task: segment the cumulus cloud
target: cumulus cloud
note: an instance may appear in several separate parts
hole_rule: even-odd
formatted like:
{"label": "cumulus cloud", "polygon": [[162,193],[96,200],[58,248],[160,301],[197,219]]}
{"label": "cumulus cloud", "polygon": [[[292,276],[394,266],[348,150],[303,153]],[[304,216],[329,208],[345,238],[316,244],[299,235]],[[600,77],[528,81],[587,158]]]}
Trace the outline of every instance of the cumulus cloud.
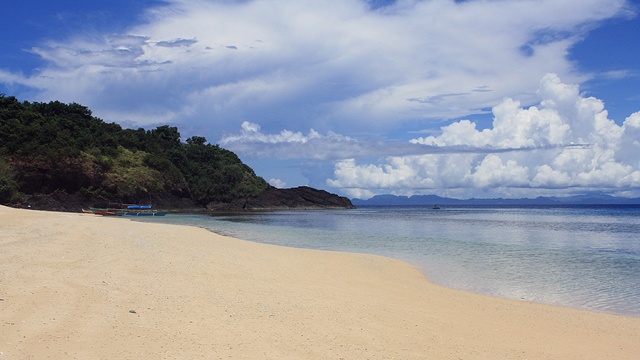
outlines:
{"label": "cumulus cloud", "polygon": [[605,189],[612,192],[639,193],[640,186],[640,112],[633,114],[620,126],[608,118],[602,101],[592,97],[584,97],[577,86],[563,83],[556,74],[547,74],[542,79],[537,93],[540,101],[536,106],[522,107],[518,101],[507,98],[493,108],[494,120],[491,128],[478,130],[475,123],[464,119],[442,128],[440,135],[415,138],[411,143],[442,147],[457,145],[491,149],[509,148],[517,151],[478,153],[438,154],[388,157],[380,164],[359,164],[353,159],[340,160],[335,166],[334,177],[326,182],[334,188],[347,189],[352,195],[411,191],[415,193],[426,192],[463,196],[483,190],[487,195],[502,196],[535,196],[545,194],[547,190],[565,189],[567,193],[595,189]]}
{"label": "cumulus cloud", "polygon": [[355,154],[361,155],[366,152],[367,145],[348,137],[330,131],[325,136],[312,129],[305,135],[300,132],[295,132],[288,130],[284,130],[277,134],[266,134],[262,132],[260,125],[246,121],[241,124],[241,133],[225,136],[219,141],[220,145],[247,157],[289,159],[308,159],[319,160],[338,159]]}
{"label": "cumulus cloud", "polygon": [[330,131],[323,135],[312,128],[306,135],[299,131],[283,130],[278,133],[272,134],[263,132],[259,124],[243,121],[240,132],[228,134],[220,139],[219,144],[247,158],[280,159],[328,160],[339,160],[352,157],[397,156],[403,156],[420,154],[487,153],[521,151],[522,147],[490,147],[458,143],[450,145],[424,144],[414,141],[406,143],[363,140],[356,139]]}
{"label": "cumulus cloud", "polygon": [[268,182],[271,186],[278,188],[284,188],[286,187],[286,183],[280,179],[275,178],[271,178]]}
{"label": "cumulus cloud", "polygon": [[0,72],[0,82],[20,84],[38,90],[38,100],[57,100],[82,103],[107,120],[132,122],[143,126],[163,121],[211,131],[231,130],[243,119],[294,126],[304,121],[304,128],[352,130],[363,125],[385,128],[416,119],[444,119],[484,112],[507,94],[524,103],[530,103],[535,96],[529,91],[543,74],[551,70],[576,83],[586,77],[577,73],[566,55],[591,24],[626,13],[629,5],[625,0],[588,0],[577,3],[567,0],[514,1],[459,1],[449,0],[377,2],[362,0],[302,0],[196,1],[168,0],[146,12],[143,23],[132,26],[125,33],[84,36],[47,41],[31,50],[48,64],[27,77],[6,71]]}

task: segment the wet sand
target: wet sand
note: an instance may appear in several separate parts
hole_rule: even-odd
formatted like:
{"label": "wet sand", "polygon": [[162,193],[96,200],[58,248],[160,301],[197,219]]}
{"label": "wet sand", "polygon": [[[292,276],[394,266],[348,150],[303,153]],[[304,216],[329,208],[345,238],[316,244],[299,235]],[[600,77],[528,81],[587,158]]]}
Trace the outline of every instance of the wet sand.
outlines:
{"label": "wet sand", "polygon": [[194,227],[144,223],[92,215],[31,211],[0,207],[0,359],[385,359],[637,359],[640,354],[640,319],[496,298],[446,288],[429,282],[417,268],[401,261],[377,256],[297,249],[254,243],[222,236]]}

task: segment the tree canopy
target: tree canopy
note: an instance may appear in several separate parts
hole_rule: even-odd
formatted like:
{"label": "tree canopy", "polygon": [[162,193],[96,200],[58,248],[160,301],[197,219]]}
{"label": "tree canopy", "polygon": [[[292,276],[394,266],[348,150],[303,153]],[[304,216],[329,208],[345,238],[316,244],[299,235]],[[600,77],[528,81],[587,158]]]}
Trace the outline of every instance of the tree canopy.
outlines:
{"label": "tree canopy", "polygon": [[95,117],[87,107],[75,103],[67,104],[56,101],[45,103],[20,102],[14,97],[0,94],[0,202],[8,203],[21,196],[33,194],[47,194],[58,191],[95,198],[134,201],[147,198],[150,193],[168,193],[189,198],[203,205],[213,201],[224,202],[238,198],[255,197],[270,186],[231,151],[209,144],[203,136],[193,136],[183,143],[177,127],[161,126],[151,130],[140,129],[124,129],[118,124],[105,122]]}

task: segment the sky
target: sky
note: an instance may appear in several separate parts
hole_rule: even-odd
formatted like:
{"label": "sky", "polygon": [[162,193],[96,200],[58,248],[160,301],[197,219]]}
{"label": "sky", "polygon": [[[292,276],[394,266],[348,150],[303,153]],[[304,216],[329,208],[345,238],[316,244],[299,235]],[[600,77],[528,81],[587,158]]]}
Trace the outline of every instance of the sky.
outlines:
{"label": "sky", "polygon": [[601,193],[627,197],[640,197],[640,3],[636,0],[207,0],[115,0],[100,2],[73,0],[9,0],[0,14],[0,93],[25,101],[78,103],[89,107],[95,116],[126,127],[152,129],[161,125],[176,126],[184,139],[203,135],[208,141],[233,151],[260,176],[276,187],[312,186],[352,198],[366,199],[378,194],[412,195],[431,194],[456,198],[513,198]]}

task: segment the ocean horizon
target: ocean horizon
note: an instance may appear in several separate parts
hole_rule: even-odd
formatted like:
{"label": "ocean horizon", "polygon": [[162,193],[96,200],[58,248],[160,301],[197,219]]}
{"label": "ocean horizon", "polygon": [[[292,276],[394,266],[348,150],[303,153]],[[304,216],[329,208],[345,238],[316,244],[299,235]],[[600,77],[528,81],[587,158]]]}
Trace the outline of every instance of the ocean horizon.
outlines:
{"label": "ocean horizon", "polygon": [[173,214],[158,218],[140,218],[135,220],[198,226],[223,235],[256,242],[300,248],[375,254],[399,259],[420,267],[430,280],[440,285],[487,295],[601,312],[640,317],[640,205],[536,205],[532,206],[442,206],[438,209],[428,206],[364,206],[351,210],[330,210],[280,211],[209,215],[197,214]]}

